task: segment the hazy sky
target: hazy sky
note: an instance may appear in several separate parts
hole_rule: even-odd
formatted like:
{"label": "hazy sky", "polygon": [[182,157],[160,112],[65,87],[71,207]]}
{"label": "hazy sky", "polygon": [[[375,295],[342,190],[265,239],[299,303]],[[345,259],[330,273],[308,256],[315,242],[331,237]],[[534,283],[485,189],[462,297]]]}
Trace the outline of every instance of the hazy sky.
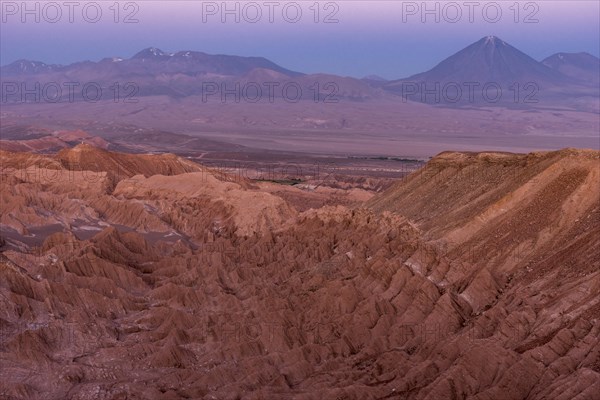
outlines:
{"label": "hazy sky", "polygon": [[27,1],[25,10],[21,1],[1,1],[0,64],[5,65],[21,58],[64,64],[84,60],[96,60],[111,56],[129,57],[144,48],[154,46],[166,51],[195,50],[216,54],[225,54],[263,56],[287,68],[307,73],[324,72],[360,77],[375,74],[388,78],[399,78],[429,69],[443,59],[484,36],[496,35],[538,60],[557,52],[574,52],[585,51],[600,56],[600,1],[586,1],[440,1],[417,2],[405,1],[259,1],[227,2],[224,8],[222,1],[125,1],[105,0],[93,2],[72,0],[44,1]]}

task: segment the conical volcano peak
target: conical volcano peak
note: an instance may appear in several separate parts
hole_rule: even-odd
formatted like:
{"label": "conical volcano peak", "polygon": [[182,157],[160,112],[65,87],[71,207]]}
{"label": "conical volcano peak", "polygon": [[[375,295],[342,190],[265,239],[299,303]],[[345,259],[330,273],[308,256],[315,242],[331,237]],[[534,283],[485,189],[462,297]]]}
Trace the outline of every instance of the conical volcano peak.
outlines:
{"label": "conical volcano peak", "polygon": [[[480,85],[484,85],[489,82],[493,82],[507,88],[516,82],[534,82],[540,87],[544,85],[559,85],[565,82],[566,77],[558,72],[541,63],[494,35],[483,37],[442,61],[429,71],[411,76],[405,79],[390,83],[387,87],[392,88],[398,87],[405,88],[404,82],[427,82],[433,85],[437,83],[476,82]],[[420,94],[419,98],[426,98]],[[488,101],[482,98],[482,102]]]}
{"label": "conical volcano peak", "polygon": [[481,39],[480,42],[483,42],[483,44],[488,45],[492,45],[496,46],[501,45],[506,45],[508,44],[498,37],[493,35],[489,35]]}

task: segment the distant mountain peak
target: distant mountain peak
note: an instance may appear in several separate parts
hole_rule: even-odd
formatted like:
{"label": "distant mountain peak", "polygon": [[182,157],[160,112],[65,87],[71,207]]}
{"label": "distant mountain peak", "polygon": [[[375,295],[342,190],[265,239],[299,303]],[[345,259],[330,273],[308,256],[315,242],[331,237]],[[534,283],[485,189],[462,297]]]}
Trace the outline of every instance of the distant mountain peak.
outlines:
{"label": "distant mountain peak", "polygon": [[11,65],[15,65],[25,69],[25,68],[30,67],[43,67],[47,66],[47,64],[43,62],[39,61],[34,61],[22,59],[16,61]]}
{"label": "distant mountain peak", "polygon": [[563,62],[583,61],[592,62],[597,62],[599,61],[598,57],[586,52],[569,53],[565,52],[560,52],[552,55],[546,58],[543,62],[554,60],[554,61],[559,60]]}
{"label": "distant mountain peak", "polygon": [[[428,71],[386,84],[386,90],[412,92],[411,95],[419,101],[426,101],[439,102],[440,90],[428,98],[420,88],[452,85],[465,86],[465,84],[473,85],[481,88],[490,85],[506,88],[514,87],[515,84],[522,86],[532,82],[540,88],[566,84],[572,82],[569,77],[535,60],[526,54],[494,35],[489,35],[482,38],[445,59]],[[490,103],[481,90],[479,100],[466,99],[462,90],[456,99],[472,102]],[[415,89],[415,83],[421,85]]]}
{"label": "distant mountain peak", "polygon": [[55,67],[40,61],[35,61],[23,59],[20,59],[2,68],[5,71],[27,73],[33,73],[50,70]]}
{"label": "distant mountain peak", "polygon": [[160,49],[159,49],[155,47],[149,47],[139,52],[132,57],[132,58],[137,59],[143,59],[154,58],[159,57],[172,56],[173,54],[166,53]]}
{"label": "distant mountain peak", "polygon": [[207,54],[202,52],[196,51],[186,50],[182,50],[184,51],[179,51],[173,54],[172,55],[177,58],[188,59],[193,59],[200,58],[208,56]]}
{"label": "distant mountain peak", "polygon": [[487,36],[482,38],[479,42],[485,45],[492,46],[507,46],[508,44],[504,41],[498,37],[493,35],[489,35]]}
{"label": "distant mountain peak", "polygon": [[565,52],[561,52],[552,55],[541,61],[543,64],[555,70],[576,80],[592,82],[600,82],[600,59],[586,52],[571,53]]}
{"label": "distant mountain peak", "polygon": [[562,78],[554,71],[512,46],[495,35],[489,35],[470,45],[440,63],[431,70],[416,76],[421,79],[435,81],[449,81],[464,82],[468,81],[487,82],[523,82],[532,81],[539,82],[552,81],[557,82]]}
{"label": "distant mountain peak", "polygon": [[102,58],[104,59],[100,60],[100,63],[116,63],[124,61],[124,59],[120,57],[108,57],[106,58]]}

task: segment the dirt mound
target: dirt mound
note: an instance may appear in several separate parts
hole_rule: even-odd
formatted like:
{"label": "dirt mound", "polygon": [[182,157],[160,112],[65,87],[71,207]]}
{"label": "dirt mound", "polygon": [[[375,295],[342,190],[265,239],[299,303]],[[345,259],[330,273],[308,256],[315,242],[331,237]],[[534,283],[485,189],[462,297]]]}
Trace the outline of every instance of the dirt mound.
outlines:
{"label": "dirt mound", "polygon": [[[6,240],[0,255],[2,397],[15,399],[110,398],[289,399],[429,399],[452,398],[495,399],[598,399],[600,388],[600,153],[576,150],[520,155],[497,153],[442,153],[419,171],[360,206],[327,206],[298,213],[282,198],[272,184],[252,186],[203,169],[188,171],[186,161],[168,156],[127,156],[82,147],[54,158],[34,159],[35,163],[61,161],[35,180],[21,169],[7,169],[2,185],[2,237]],[[105,188],[115,164],[127,172],[110,191]],[[89,168],[74,173],[63,166],[65,161],[81,162]],[[85,178],[95,166],[105,168],[94,181]],[[26,156],[1,153],[2,159]],[[51,170],[61,178],[48,179]]]}

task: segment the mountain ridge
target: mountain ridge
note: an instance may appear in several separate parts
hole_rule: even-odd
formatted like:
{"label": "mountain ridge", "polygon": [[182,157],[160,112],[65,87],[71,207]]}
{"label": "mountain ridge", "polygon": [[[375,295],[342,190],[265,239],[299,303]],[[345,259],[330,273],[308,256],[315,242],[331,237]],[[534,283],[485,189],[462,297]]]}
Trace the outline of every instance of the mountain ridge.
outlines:
{"label": "mountain ridge", "polygon": [[[264,62],[269,63],[293,74],[302,75],[306,75],[304,73],[292,71],[276,64],[264,57],[260,56],[243,56],[220,54],[211,54],[200,51],[188,50],[180,50],[172,53],[166,52],[156,47],[149,47],[141,50],[136,53],[129,58],[123,58],[118,56],[106,57],[96,62],[87,60],[66,64],[49,64],[39,61],[24,59],[20,59],[0,67],[10,72],[15,72],[20,69],[29,70],[37,68],[62,69],[67,68],[82,63],[87,63],[98,64],[102,62],[111,62],[118,63],[129,60],[144,60],[159,59],[168,60],[174,58],[204,58],[209,57],[245,59],[249,61]],[[375,74],[354,78],[357,79],[376,81],[389,81],[414,80],[419,79],[422,75],[427,74],[433,71],[446,61],[454,57],[475,45],[487,45],[491,44],[497,48],[506,46],[535,62],[544,64],[546,61],[560,55],[583,55],[598,60],[598,58],[586,52],[572,53],[559,52],[552,55],[539,62],[538,62],[525,53],[521,51],[494,35],[490,35],[484,37],[460,50],[440,62],[429,70],[406,77],[393,80],[385,79]],[[333,75],[338,75],[324,72],[324,74]]]}
{"label": "mountain ridge", "polygon": [[550,56],[541,61],[545,65],[557,71],[574,79],[585,81],[586,80],[593,82],[600,82],[600,58],[586,52],[570,53],[559,52]]}
{"label": "mountain ridge", "polygon": [[[19,60],[0,69],[4,80],[15,77],[38,82],[95,82],[110,91],[116,81],[134,84],[138,97],[166,95],[171,98],[181,98],[191,96],[209,96],[213,99],[228,100],[226,92],[235,91],[235,96],[228,96],[236,101],[243,97],[268,101],[277,98],[288,101],[285,93],[300,92],[299,99],[328,102],[341,99],[357,102],[400,96],[405,100],[451,107],[474,106],[500,106],[518,108],[533,108],[539,103],[549,106],[565,105],[579,109],[593,110],[599,89],[596,83],[600,78],[580,79],[581,70],[592,76],[595,72],[594,66],[586,66],[557,64],[552,56],[541,63],[496,36],[486,36],[460,50],[437,64],[430,70],[401,79],[387,81],[373,76],[362,78],[345,77],[331,74],[305,74],[287,69],[263,57],[245,57],[186,50],[169,53],[155,47],[149,47],[138,52],[128,59],[117,57],[105,58],[97,62],[83,61],[64,66]],[[18,94],[11,93],[11,99],[19,100]],[[79,102],[86,97],[77,93]],[[10,89],[3,86],[3,94]]]}
{"label": "mountain ridge", "polygon": [[[184,71],[191,72],[217,72],[218,67],[224,68],[222,71],[239,75],[250,72],[253,68],[266,68],[292,76],[302,76],[302,73],[286,69],[263,57],[253,56],[242,56],[218,54],[210,54],[198,51],[183,50],[172,53],[165,52],[155,47],[148,47],[136,53],[128,59],[116,56],[104,58],[96,62],[87,60],[66,64],[47,64],[43,62],[21,59],[0,67],[3,73],[26,73],[24,74],[43,72],[63,72],[71,70],[82,65],[99,66],[110,64],[121,66],[140,61],[165,62],[179,62]],[[195,70],[185,67],[185,63],[194,63]],[[232,68],[227,68],[227,63],[234,64]]]}

